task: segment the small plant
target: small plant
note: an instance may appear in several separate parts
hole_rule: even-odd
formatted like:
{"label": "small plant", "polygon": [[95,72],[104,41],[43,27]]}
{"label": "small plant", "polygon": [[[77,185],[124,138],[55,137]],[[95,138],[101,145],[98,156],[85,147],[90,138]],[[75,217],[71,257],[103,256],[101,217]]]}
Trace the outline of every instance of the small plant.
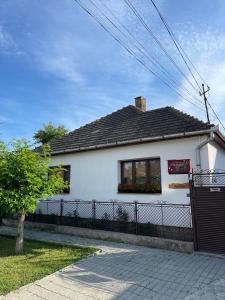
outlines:
{"label": "small plant", "polygon": [[40,208],[38,209],[37,210],[37,214],[42,214],[42,210]]}
{"label": "small plant", "polygon": [[110,215],[106,212],[105,212],[102,219],[106,221],[109,221],[110,219]]}
{"label": "small plant", "polygon": [[79,214],[77,209],[76,208],[73,212],[73,216],[76,220],[77,219],[79,218]]}
{"label": "small plant", "polygon": [[85,228],[94,228],[94,222],[91,218],[88,218],[84,219],[83,223],[82,223]]}
{"label": "small plant", "polygon": [[119,184],[118,187],[118,191],[122,193],[136,192],[137,193],[161,193],[161,185],[157,183],[150,183],[138,184],[134,183],[136,184]]}
{"label": "small plant", "polygon": [[116,217],[116,221],[121,222],[128,222],[129,216],[126,210],[123,209],[121,205],[119,205],[117,210],[116,212],[117,216]]}

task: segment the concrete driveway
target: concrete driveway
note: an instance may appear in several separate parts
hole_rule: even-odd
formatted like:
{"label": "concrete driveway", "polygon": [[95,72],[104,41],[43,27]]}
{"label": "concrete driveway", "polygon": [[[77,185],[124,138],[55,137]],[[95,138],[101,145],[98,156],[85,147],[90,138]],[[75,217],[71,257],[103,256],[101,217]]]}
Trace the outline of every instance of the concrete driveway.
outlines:
{"label": "concrete driveway", "polygon": [[[45,299],[51,300],[64,299],[76,299],[81,300],[100,299],[104,300],[109,299],[139,300],[152,299],[165,300],[163,299],[208,300],[225,299],[225,259],[216,257],[196,254],[186,254],[168,251],[128,245],[97,240],[86,239],[73,236],[36,231],[26,230],[25,237],[39,240],[66,244],[71,245],[79,245],[96,247],[102,250],[100,254],[92,256],[75,264],[11,293],[4,297],[0,297],[0,299],[10,300]],[[0,233],[14,235],[16,231],[12,228],[4,227],[0,227]]]}

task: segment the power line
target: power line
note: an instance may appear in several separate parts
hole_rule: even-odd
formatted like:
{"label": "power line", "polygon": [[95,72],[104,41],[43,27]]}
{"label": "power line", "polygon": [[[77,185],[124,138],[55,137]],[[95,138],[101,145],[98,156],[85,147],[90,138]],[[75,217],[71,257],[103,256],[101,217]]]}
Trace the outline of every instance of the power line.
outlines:
{"label": "power line", "polygon": [[210,89],[208,85],[207,88],[207,90],[205,90],[205,87],[203,83],[202,85],[202,92],[199,92],[200,96],[203,96],[205,105],[206,112],[208,124],[210,124],[210,122],[208,110],[208,105],[206,104],[208,104],[207,100],[206,93],[209,92]]}
{"label": "power line", "polygon": [[210,91],[209,85],[208,87],[207,85],[207,90],[205,90],[205,87],[203,83],[202,86],[202,92],[198,93],[201,94],[199,95],[204,97],[205,106],[207,117],[208,124],[210,124],[209,115],[208,108],[208,104],[214,114],[216,118],[219,122],[225,131],[225,127],[220,119],[218,115],[215,111],[212,106],[208,100],[206,96],[206,93]]}
{"label": "power line", "polygon": [[[142,43],[137,40],[135,36],[129,31],[126,26],[124,26],[116,16],[108,7],[104,2],[102,3],[103,7],[105,7],[107,11],[109,11],[116,20],[121,27],[128,33],[128,35],[121,30],[102,10],[93,0],[89,0],[96,9],[100,11],[100,12],[112,25],[117,30],[129,41],[129,37],[136,42],[139,46],[135,46],[154,66],[158,67],[159,66],[164,72],[162,73],[166,75],[166,79],[163,80],[169,82],[176,90],[176,82],[172,79],[168,79],[168,75],[172,77],[172,76],[158,61],[146,48]],[[191,99],[193,98],[202,104],[202,102],[198,99],[193,96],[189,90],[183,87],[180,87],[181,90],[186,93],[188,98]]]}
{"label": "power line", "polygon": [[[134,38],[135,42],[145,51],[140,50],[144,55],[150,57],[149,59],[150,59],[152,63],[158,65],[163,71],[166,75],[170,75],[170,74],[164,67],[157,59],[156,57],[149,53],[149,50],[141,43],[136,38],[129,30],[126,26],[122,24],[118,18],[103,1],[100,0],[103,6],[117,21],[122,28],[124,28],[124,29],[133,40]],[[88,0],[92,2],[94,1],[90,0]],[[97,8],[96,4],[95,5]],[[122,33],[124,34],[123,31]],[[138,49],[140,49],[139,47]]]}
{"label": "power line", "polygon": [[155,42],[165,54],[169,59],[172,63],[177,69],[184,77],[189,84],[191,85],[194,90],[198,92],[198,91],[191,81],[187,78],[185,74],[175,61],[170,55],[167,51],[163,46],[159,39],[156,36],[144,20],[138,12],[134,6],[130,1],[131,0],[124,0],[124,1],[127,5],[133,12],[138,19],[148,32],[154,40]]}
{"label": "power line", "polygon": [[[93,17],[98,24],[115,39],[127,52],[131,55],[141,64],[150,72],[159,79],[167,86],[171,89],[174,89],[158,75],[153,71],[138,57],[136,55],[132,50],[128,47],[116,36],[92,13],[78,0],[74,0],[82,9],[92,17]],[[178,91],[175,88],[175,92],[184,100],[195,106],[197,108],[203,111],[205,111],[203,108],[197,105],[196,104],[185,97]],[[210,103],[209,104],[209,105],[214,114],[219,121],[223,128],[225,129],[225,128],[220,120],[218,116],[212,107]],[[203,104],[201,101],[200,103],[203,105]],[[88,0],[90,1],[92,0]]]}
{"label": "power line", "polygon": [[[173,77],[171,73],[159,62],[155,56],[151,54],[147,48],[134,36],[126,26],[122,24],[118,18],[113,12],[105,3],[104,1],[100,0],[102,4],[102,5],[115,19],[118,23],[127,33],[141,48],[141,50],[137,45],[136,47],[153,65],[160,68],[165,76],[171,76],[170,81],[171,83],[176,85],[176,83],[172,77]],[[115,24],[108,16],[104,14],[100,8],[91,0],[89,0],[95,7],[101,11],[101,12],[113,26],[119,30],[125,37],[126,38],[128,38],[126,34],[120,29]],[[202,102],[194,96],[193,96],[189,90],[184,87],[179,87],[192,98],[196,100],[202,104]]]}
{"label": "power line", "polygon": [[186,60],[183,54],[178,45],[177,40],[176,40],[174,35],[172,31],[165,20],[158,8],[153,0],[150,0],[157,12],[166,29],[170,36],[175,46],[182,58],[189,71],[197,86],[201,89],[199,84],[193,73]]}
{"label": "power line", "polygon": [[209,106],[213,112],[220,124],[225,131],[225,127],[220,119],[218,115],[213,108],[211,104],[207,101]]}
{"label": "power line", "polygon": [[207,117],[208,123],[210,123],[209,118],[209,114],[207,104],[209,105],[215,116],[223,128],[224,130],[225,128],[219,117],[208,100],[207,99],[205,95],[205,93],[209,91],[209,86],[206,92],[204,89],[204,84],[202,84],[202,90],[201,92],[201,88],[198,83],[196,78],[193,73],[186,60],[186,58],[187,59],[202,81],[205,82],[205,81],[200,74],[195,66],[190,59],[185,51],[182,47],[179,42],[176,38],[171,28],[165,19],[157,6],[154,1],[155,0],[150,0],[157,12],[165,27],[174,43],[182,58],[191,74],[195,82],[199,88],[200,90],[200,96],[204,95],[204,100],[205,104]]}
{"label": "power line", "polygon": [[204,81],[202,77],[184,50],[176,38],[171,28],[165,19],[157,6],[154,1],[155,0],[150,0],[157,12],[166,29],[170,36],[174,44],[182,58],[190,73],[195,82],[199,89],[200,91],[201,89],[201,88],[197,80],[187,62],[187,59],[189,62],[195,70],[201,79]]}
{"label": "power line", "polygon": [[[97,23],[108,33],[130,54],[141,64],[151,73],[159,79],[167,86],[171,89],[173,89],[168,83],[159,76],[144,63],[131,49],[125,45],[124,44],[121,40],[110,31],[93,13],[78,0],[74,0],[81,8],[93,18],[94,18]],[[182,95],[179,91],[175,90],[176,93],[182,98],[186,101],[199,108],[199,109],[204,111],[204,109]]]}

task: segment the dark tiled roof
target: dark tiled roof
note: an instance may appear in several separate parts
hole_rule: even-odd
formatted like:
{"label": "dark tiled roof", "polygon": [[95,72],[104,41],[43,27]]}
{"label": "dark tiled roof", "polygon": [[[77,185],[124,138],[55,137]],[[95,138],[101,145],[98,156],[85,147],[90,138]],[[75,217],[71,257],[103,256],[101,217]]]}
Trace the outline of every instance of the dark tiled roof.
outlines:
{"label": "dark tiled roof", "polygon": [[209,129],[211,126],[203,122],[172,107],[167,107],[143,112],[134,106],[130,105],[115,112],[71,132],[65,136],[54,140],[51,144],[52,153],[77,150],[82,147],[85,148],[95,146],[100,146],[104,144],[109,144],[119,142],[124,142],[139,139],[154,137],[173,134],[200,131]]}

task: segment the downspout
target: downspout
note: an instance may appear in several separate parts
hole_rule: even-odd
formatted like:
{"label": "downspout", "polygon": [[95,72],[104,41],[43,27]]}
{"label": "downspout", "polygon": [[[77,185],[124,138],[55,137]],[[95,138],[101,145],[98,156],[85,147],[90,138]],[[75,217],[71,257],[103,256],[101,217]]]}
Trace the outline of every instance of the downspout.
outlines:
{"label": "downspout", "polygon": [[196,149],[196,166],[199,171],[201,168],[201,148],[202,148],[206,145],[214,140],[214,133],[216,129],[217,131],[217,128],[213,127],[215,128],[212,128],[209,134],[209,138],[201,143],[201,144],[198,145]]}

